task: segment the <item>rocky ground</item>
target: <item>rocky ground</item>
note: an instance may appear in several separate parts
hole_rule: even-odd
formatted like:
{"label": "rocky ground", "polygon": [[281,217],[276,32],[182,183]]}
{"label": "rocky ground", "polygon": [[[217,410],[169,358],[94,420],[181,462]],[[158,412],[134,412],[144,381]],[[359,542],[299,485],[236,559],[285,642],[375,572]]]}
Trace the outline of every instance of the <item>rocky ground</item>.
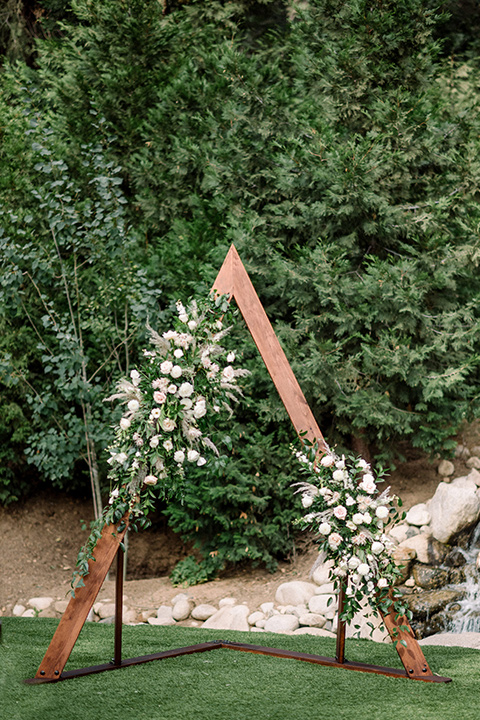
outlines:
{"label": "rocky ground", "polygon": [[[302,548],[292,558],[280,563],[277,573],[271,574],[260,568],[239,568],[226,572],[217,580],[186,589],[174,588],[167,575],[179,559],[188,554],[188,547],[166,528],[157,525],[155,530],[131,536],[125,591],[126,621],[158,623],[162,617],[168,622],[197,626],[215,621],[215,615],[232,616],[232,610],[236,618],[234,625],[267,630],[276,625],[282,631],[328,633],[335,629],[333,619],[315,611],[328,597],[330,589],[323,581],[311,582],[310,571],[317,554],[313,541],[301,540]],[[0,509],[0,536],[2,540],[2,551],[0,555],[0,613],[4,615],[43,615],[60,617],[67,601],[70,579],[77,552],[86,536],[85,524],[90,518],[90,504],[64,496],[43,494],[19,506]],[[441,458],[431,463],[423,455],[412,455],[388,479],[395,492],[401,496],[407,509],[431,498],[442,478],[438,472]],[[100,592],[92,619],[109,621],[114,593],[114,580],[109,579]],[[446,480],[472,473],[471,452],[459,452],[453,462],[453,471]],[[480,443],[479,426],[470,426],[458,441],[465,448],[479,447]],[[303,599],[282,596],[282,586],[287,589],[300,580],[304,593]],[[210,605],[210,609],[196,610],[200,607]],[[410,587],[409,592],[415,593],[418,588]],[[37,598],[51,598],[39,602]]]}

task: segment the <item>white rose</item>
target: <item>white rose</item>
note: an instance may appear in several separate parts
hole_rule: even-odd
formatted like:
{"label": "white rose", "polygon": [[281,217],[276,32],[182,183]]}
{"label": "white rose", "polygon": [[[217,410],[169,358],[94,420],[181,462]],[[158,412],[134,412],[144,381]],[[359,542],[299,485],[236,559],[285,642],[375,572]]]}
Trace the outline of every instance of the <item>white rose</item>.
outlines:
{"label": "white rose", "polygon": [[121,418],[120,422],[120,426],[122,430],[126,430],[130,427],[131,423],[129,419],[127,418]]}
{"label": "white rose", "polygon": [[174,453],[174,459],[178,464],[182,464],[184,462],[185,458],[185,454],[183,450],[179,450]]}
{"label": "white rose", "polygon": [[133,386],[138,386],[140,382],[140,373],[136,370],[135,369],[131,371],[130,375],[132,382]]}
{"label": "white rose", "polygon": [[363,521],[363,514],[359,513],[355,513],[352,518],[353,523],[355,523],[355,525],[361,525]]}
{"label": "white rose", "polygon": [[115,457],[116,462],[120,463],[118,464],[123,464],[127,461],[128,457],[126,453],[122,452],[120,453],[118,453]]}
{"label": "white rose", "polygon": [[171,330],[163,333],[162,337],[167,340],[171,340],[177,338],[178,334],[176,331]]}
{"label": "white rose", "polygon": [[191,331],[195,330],[197,326],[197,322],[194,320],[190,320],[188,323],[188,327]]}
{"label": "white rose", "polygon": [[180,385],[180,386],[178,390],[178,395],[183,398],[188,398],[193,393],[194,389],[193,385],[189,382],[185,382]]}
{"label": "white rose", "polygon": [[206,415],[206,408],[205,401],[200,401],[196,403],[196,404],[193,411],[194,416],[196,419],[200,419]]}
{"label": "white rose", "polygon": [[188,410],[192,408],[193,404],[192,400],[188,398],[187,398],[180,400],[180,403],[185,410]]}
{"label": "white rose", "polygon": [[325,455],[320,459],[320,464],[325,467],[330,467],[334,465],[335,461],[335,460],[334,456],[330,455]]}
{"label": "white rose", "polygon": [[151,436],[149,443],[150,447],[153,449],[159,446],[159,437],[160,436],[156,435],[152,437]]}
{"label": "white rose", "polygon": [[331,526],[328,522],[324,522],[320,524],[319,529],[320,534],[325,535],[325,536],[330,534],[331,530]]}
{"label": "white rose", "polygon": [[363,476],[362,482],[360,483],[359,488],[372,495],[376,490],[376,484],[374,479],[371,474],[368,473]]}
{"label": "white rose", "polygon": [[229,352],[226,359],[228,363],[233,363],[235,359],[235,353],[233,352]]}
{"label": "white rose", "polygon": [[345,469],[345,461],[342,459],[335,463],[335,466],[339,469]]}
{"label": "white rose", "polygon": [[137,412],[140,406],[140,405],[138,401],[139,400],[133,399],[128,402],[127,406],[129,410],[133,413]]}
{"label": "white rose", "polygon": [[161,424],[163,430],[167,432],[171,432],[175,429],[176,425],[175,421],[169,418],[164,418]]}
{"label": "white rose", "polygon": [[175,358],[180,359],[183,355],[184,354],[182,349],[181,348],[177,348],[176,350],[175,348],[174,354],[173,352]]}
{"label": "white rose", "polygon": [[303,494],[301,498],[302,505],[305,509],[306,508],[310,507],[313,503],[313,499],[310,495],[306,494]]}
{"label": "white rose", "polygon": [[339,533],[335,532],[333,532],[329,535],[328,542],[329,546],[334,550],[336,550],[340,545],[342,541],[342,537]]}
{"label": "white rose", "polygon": [[188,322],[188,315],[184,313],[183,313],[179,315],[179,318],[181,322],[186,323]]}
{"label": "white rose", "polygon": [[378,519],[383,520],[387,518],[389,514],[389,511],[387,507],[383,506],[379,506],[376,510],[376,515]]}
{"label": "white rose", "polygon": [[160,418],[161,414],[161,410],[158,408],[154,408],[151,412],[149,417],[152,421],[157,419]]}
{"label": "white rose", "polygon": [[357,569],[361,562],[359,558],[355,556],[352,556],[348,562],[348,565],[349,569],[353,570]]}
{"label": "white rose", "polygon": [[177,391],[177,387],[175,384],[171,383],[172,384],[169,384],[167,388],[167,392],[171,394],[175,394]]}
{"label": "white rose", "polygon": [[200,456],[199,452],[193,449],[190,449],[187,454],[187,458],[189,462],[196,462]]}
{"label": "white rose", "polygon": [[349,496],[347,496],[346,500],[346,504],[347,506],[351,506],[355,504],[355,500],[353,497]]}
{"label": "white rose", "polygon": [[376,542],[373,542],[371,547],[373,555],[379,555],[384,550],[384,546],[382,542],[374,541]]}
{"label": "white rose", "polygon": [[369,566],[365,563],[361,563],[357,568],[357,573],[362,576],[365,576],[369,574],[370,570]]}
{"label": "white rose", "polygon": [[389,584],[387,579],[383,578],[380,578],[378,581],[377,586],[382,589],[385,588],[387,588]]}
{"label": "white rose", "polygon": [[372,516],[370,515],[371,514],[367,512],[363,514],[363,520],[364,524],[370,524],[372,521]]}
{"label": "white rose", "polygon": [[338,469],[334,471],[332,476],[335,481],[340,481],[344,479],[344,471],[339,469]]}
{"label": "white rose", "polygon": [[201,456],[197,461],[197,466],[200,466],[198,467],[205,465],[207,461],[206,460],[205,458]]}
{"label": "white rose", "polygon": [[170,374],[171,371],[173,367],[173,363],[171,361],[165,360],[167,361],[162,362],[160,366],[160,368],[161,372],[165,375]]}
{"label": "white rose", "polygon": [[168,439],[163,442],[163,446],[166,451],[169,452],[173,449],[173,442],[169,439]]}
{"label": "white rose", "polygon": [[345,524],[347,528],[351,530],[352,532],[356,531],[357,527],[355,523],[354,524],[351,520],[347,520]]}
{"label": "white rose", "polygon": [[171,370],[170,375],[175,379],[179,378],[182,374],[183,372],[182,368],[178,365],[174,365]]}
{"label": "white rose", "polygon": [[149,485],[154,485],[156,484],[158,479],[156,476],[152,475],[147,475],[144,480],[144,484]]}
{"label": "white rose", "polygon": [[231,382],[234,378],[235,377],[235,373],[231,365],[227,365],[224,369],[222,373],[222,379],[227,382]]}

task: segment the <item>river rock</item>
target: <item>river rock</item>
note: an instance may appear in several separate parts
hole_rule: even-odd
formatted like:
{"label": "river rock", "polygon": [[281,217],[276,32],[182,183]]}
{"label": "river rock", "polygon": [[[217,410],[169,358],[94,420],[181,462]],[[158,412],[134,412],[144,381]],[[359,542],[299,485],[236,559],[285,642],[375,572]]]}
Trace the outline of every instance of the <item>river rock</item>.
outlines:
{"label": "river rock", "polygon": [[468,468],[472,468],[479,469],[480,471],[480,459],[477,455],[473,455],[467,459],[465,463]]}
{"label": "river rock", "polygon": [[417,560],[421,563],[432,565],[438,565],[442,563],[447,551],[446,547],[441,543],[430,535],[431,534],[423,533],[408,539],[399,545],[399,548],[409,548],[415,551]]}
{"label": "river rock", "polygon": [[217,608],[215,606],[208,604],[199,604],[193,609],[191,613],[191,617],[196,620],[203,621],[207,620],[209,618],[217,612]]}
{"label": "river rock", "polygon": [[460,567],[466,564],[467,561],[465,556],[461,549],[455,546],[446,556],[444,560],[444,565],[453,568]]}
{"label": "river rock", "polygon": [[26,610],[25,606],[21,604],[16,604],[13,608],[12,613],[14,617],[21,617]]}
{"label": "river rock", "polygon": [[316,595],[311,598],[308,604],[308,607],[311,613],[322,615],[327,619],[331,619],[335,616],[337,608],[337,596],[332,594],[330,595]]}
{"label": "river rock", "polygon": [[230,597],[224,597],[218,602],[219,608],[226,607],[232,607],[238,604],[238,602],[236,598]]}
{"label": "river rock", "polygon": [[246,605],[238,605],[232,606],[228,605],[224,605],[213,615],[202,624],[203,628],[234,630],[245,631],[249,630],[248,616],[250,615],[250,611]]}
{"label": "river rock", "polygon": [[[330,582],[330,571],[334,564],[333,560],[328,560],[326,561],[322,561],[315,564],[311,576],[312,581],[317,585],[320,586]],[[324,557],[323,553],[320,557]]]}
{"label": "river rock", "polygon": [[173,608],[170,606],[163,605],[158,608],[156,618],[153,618],[158,622],[151,623],[152,617],[147,621],[151,624],[160,625],[171,625],[175,624],[175,620],[173,618]]}
{"label": "river rock", "polygon": [[300,626],[318,627],[320,628],[324,626],[326,622],[326,618],[324,616],[317,613],[305,613],[302,615],[298,616]]}
{"label": "river rock", "polygon": [[289,581],[281,584],[277,589],[275,596],[276,602],[281,605],[299,605],[307,603],[314,594],[315,593],[316,585],[312,583],[301,581]]}
{"label": "river rock", "polygon": [[267,632],[278,633],[291,633],[299,627],[299,621],[297,617],[293,615],[276,615],[267,619],[263,629]]}
{"label": "river rock", "polygon": [[442,543],[447,543],[462,530],[476,522],[480,515],[480,496],[474,490],[440,482],[434,495],[429,504],[429,509],[431,516],[431,527],[432,535]]}
{"label": "river rock", "polygon": [[408,524],[420,527],[424,525],[428,525],[430,523],[431,517],[429,512],[425,503],[420,503],[415,505],[407,512],[405,520]]}
{"label": "river rock", "polygon": [[259,611],[255,611],[249,615],[247,619],[248,619],[249,626],[250,625],[256,625],[256,623],[260,620],[266,620],[265,615],[263,612]]}
{"label": "river rock", "polygon": [[416,585],[424,589],[428,590],[441,588],[449,583],[449,571],[445,569],[434,567],[420,563],[416,563],[413,568],[413,575]]}
{"label": "river rock", "polygon": [[447,460],[442,460],[439,464],[437,470],[438,474],[444,477],[448,477],[454,474],[455,469],[454,465],[451,461]]}
{"label": "river rock", "polygon": [[186,598],[188,599],[181,599],[175,603],[172,612],[172,616],[175,621],[182,621],[187,619],[190,615],[195,605],[192,599]]}
{"label": "river rock", "polygon": [[63,614],[68,606],[69,602],[68,600],[57,600],[54,605],[54,607],[55,611],[61,614]]}
{"label": "river rock", "polygon": [[35,597],[28,600],[28,605],[33,608],[37,611],[41,611],[45,610],[50,607],[53,602],[54,598],[50,597]]}
{"label": "river rock", "polygon": [[409,594],[403,597],[407,602],[410,609],[416,617],[422,618],[429,617],[442,610],[448,605],[456,600],[461,599],[464,593],[460,591],[448,589],[443,589],[439,590],[432,590]]}
{"label": "river rock", "polygon": [[[115,615],[115,611],[116,607],[115,603],[100,603],[96,606],[95,613],[103,620],[109,618]],[[124,604],[122,607],[122,616],[127,610],[127,608]]]}

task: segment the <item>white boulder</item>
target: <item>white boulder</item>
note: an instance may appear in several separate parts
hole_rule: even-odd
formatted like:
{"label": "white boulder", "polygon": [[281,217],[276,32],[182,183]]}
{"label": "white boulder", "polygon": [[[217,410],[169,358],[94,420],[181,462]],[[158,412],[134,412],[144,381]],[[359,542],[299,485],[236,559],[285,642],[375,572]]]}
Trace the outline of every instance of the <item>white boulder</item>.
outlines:
{"label": "white boulder", "polygon": [[312,583],[301,581],[289,581],[281,584],[277,589],[275,596],[276,602],[280,605],[291,605],[295,606],[308,603],[308,602],[315,592],[316,586]]}
{"label": "white boulder", "polygon": [[249,631],[248,616],[251,614],[249,608],[245,605],[238,605],[232,606],[228,605],[224,605],[213,615],[202,624],[203,628],[232,630]]}
{"label": "white boulder", "polygon": [[205,603],[196,606],[191,612],[191,616],[194,620],[205,621],[217,612],[217,608],[215,606]]}
{"label": "white boulder", "polygon": [[264,630],[267,632],[278,633],[291,633],[299,627],[299,619],[294,615],[276,615],[267,619],[264,626]]}
{"label": "white boulder", "polygon": [[407,512],[405,520],[408,524],[420,527],[424,525],[428,525],[430,523],[431,517],[429,512],[425,503],[420,503],[415,505]]}
{"label": "white boulder", "polygon": [[431,515],[431,531],[433,536],[442,543],[446,543],[463,529],[477,521],[480,515],[480,496],[477,490],[462,487],[457,485],[440,482],[434,495],[429,504],[429,511]]}

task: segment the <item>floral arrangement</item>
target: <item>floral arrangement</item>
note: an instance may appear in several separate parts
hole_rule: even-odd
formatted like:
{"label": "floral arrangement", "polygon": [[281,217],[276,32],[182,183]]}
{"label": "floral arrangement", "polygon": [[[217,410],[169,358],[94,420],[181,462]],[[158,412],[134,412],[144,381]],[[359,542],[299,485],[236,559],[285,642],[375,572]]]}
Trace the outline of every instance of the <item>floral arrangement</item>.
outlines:
{"label": "floral arrangement", "polygon": [[230,312],[227,296],[211,296],[200,305],[193,301],[187,310],[181,302],[177,302],[178,318],[174,328],[161,335],[148,326],[153,349],[143,351],[144,363],[131,371],[128,379],[122,379],[117,386],[117,392],[106,400],[120,400],[124,406],[123,415],[115,429],[114,442],[108,447],[110,471],[108,476],[112,486],[108,503],[100,518],[93,523],[90,536],[79,554],[72,582],[72,591],[84,584],[83,578],[88,572],[88,563],[105,524],[118,523],[118,531],[124,530],[127,515],[131,527],[148,526],[147,514],[154,507],[156,498],[182,494],[188,465],[204,466],[208,455],[219,453],[207,432],[217,415],[223,411],[232,412],[230,407],[242,394],[236,380],[247,375],[247,370],[235,367],[235,353],[224,348],[221,343],[231,328],[225,325],[225,315]]}
{"label": "floral arrangement", "polygon": [[328,446],[324,455],[316,444],[309,447],[305,444],[303,451],[295,452],[307,481],[293,484],[301,495],[302,505],[306,512],[300,522],[303,528],[314,531],[319,537],[319,548],[326,560],[331,560],[330,578],[338,591],[341,585],[346,589],[341,619],[349,623],[361,608],[364,600],[368,601],[375,615],[389,612],[393,606],[397,617],[411,618],[411,612],[401,599],[401,594],[393,588],[402,571],[390,556],[394,546],[386,532],[400,517],[394,503],[401,505],[401,501],[387,489],[380,493],[376,484],[384,480],[382,471],[375,478],[369,464],[363,459],[336,455]]}

